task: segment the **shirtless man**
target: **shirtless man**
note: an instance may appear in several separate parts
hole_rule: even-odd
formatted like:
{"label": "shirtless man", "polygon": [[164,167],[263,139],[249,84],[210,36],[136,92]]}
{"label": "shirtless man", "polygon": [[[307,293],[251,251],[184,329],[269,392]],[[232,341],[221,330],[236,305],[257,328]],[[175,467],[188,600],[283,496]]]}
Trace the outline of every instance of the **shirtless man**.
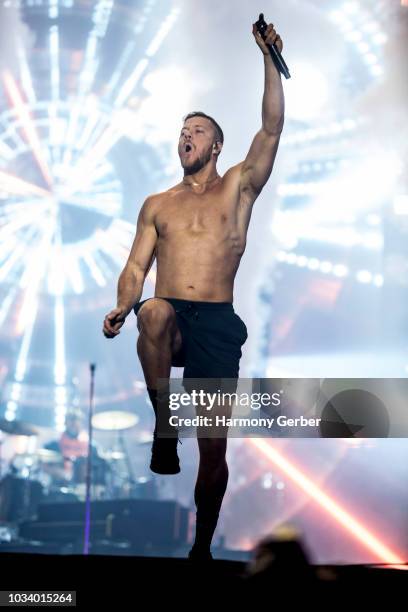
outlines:
{"label": "shirtless man", "polygon": [[[245,249],[247,232],[253,205],[271,174],[284,122],[284,97],[280,74],[275,67],[265,43],[253,24],[253,35],[264,56],[265,82],[262,106],[262,126],[255,136],[245,160],[229,169],[222,177],[217,173],[217,161],[223,145],[223,132],[214,119],[200,112],[186,115],[179,139],[178,151],[184,173],[183,181],[166,191],[148,197],[142,207],[138,218],[136,234],[127,263],[119,278],[117,305],[104,319],[103,332],[107,338],[115,338],[132,308],[136,314],[139,333],[137,349],[152,404],[157,418],[157,380],[170,378],[171,366],[184,366],[184,378],[238,378],[241,348],[247,337],[246,326],[233,309],[233,285],[238,266]],[[197,511],[196,538],[188,558],[195,560],[211,559],[210,546],[227,484],[226,437],[198,437],[200,460],[195,492]],[[150,468],[156,473],[173,474],[180,471],[177,453],[177,438],[158,437],[156,421]],[[155,257],[157,261],[157,275],[154,298],[140,302],[145,279]],[[266,42],[282,49],[282,41],[270,23],[266,32]]]}

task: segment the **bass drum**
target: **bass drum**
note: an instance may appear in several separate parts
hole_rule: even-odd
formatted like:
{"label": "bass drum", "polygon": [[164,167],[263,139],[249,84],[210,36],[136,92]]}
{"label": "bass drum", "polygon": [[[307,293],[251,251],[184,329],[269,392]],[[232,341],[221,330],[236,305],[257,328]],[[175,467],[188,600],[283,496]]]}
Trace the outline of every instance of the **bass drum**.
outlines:
{"label": "bass drum", "polygon": [[[107,462],[99,457],[92,457],[91,483],[95,485],[106,485],[106,478],[108,471],[108,466]],[[87,465],[87,457],[77,457],[73,463],[73,475],[72,482],[77,485],[86,483]]]}
{"label": "bass drum", "polygon": [[35,516],[38,506],[44,499],[44,488],[41,483],[35,480],[30,480],[26,478],[20,478],[12,475],[8,475],[0,481],[0,521],[9,522],[18,522],[30,519]]}

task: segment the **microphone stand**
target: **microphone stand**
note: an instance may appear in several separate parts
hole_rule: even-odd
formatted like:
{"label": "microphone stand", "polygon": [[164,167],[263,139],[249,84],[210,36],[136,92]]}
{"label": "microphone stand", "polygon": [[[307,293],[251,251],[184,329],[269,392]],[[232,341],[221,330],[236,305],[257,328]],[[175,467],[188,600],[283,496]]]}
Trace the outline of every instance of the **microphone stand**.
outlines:
{"label": "microphone stand", "polygon": [[96,364],[90,363],[90,398],[89,405],[88,428],[88,451],[86,467],[86,487],[85,510],[85,517],[84,540],[83,554],[88,556],[89,552],[90,531],[91,523],[91,480],[92,458],[92,423],[94,394],[94,381]]}

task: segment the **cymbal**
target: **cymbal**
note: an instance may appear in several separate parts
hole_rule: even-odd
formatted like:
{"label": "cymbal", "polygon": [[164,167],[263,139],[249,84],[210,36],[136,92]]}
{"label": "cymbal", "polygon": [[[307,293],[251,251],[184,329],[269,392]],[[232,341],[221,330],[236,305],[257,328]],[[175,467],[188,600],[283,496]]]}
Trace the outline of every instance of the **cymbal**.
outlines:
{"label": "cymbal", "polygon": [[124,458],[125,456],[124,452],[115,450],[117,451],[102,451],[99,453],[100,457],[108,461],[115,460],[119,460]]}
{"label": "cymbal", "polygon": [[41,449],[37,449],[34,453],[39,459],[42,463],[54,464],[63,463],[64,460],[62,454],[56,451],[51,450],[42,448]]}
{"label": "cymbal", "polygon": [[0,430],[11,435],[31,436],[38,435],[38,429],[33,426],[28,424],[21,421],[9,421],[3,418],[0,421]]}
{"label": "cymbal", "polygon": [[128,429],[133,427],[139,422],[139,417],[133,413],[125,411],[104,411],[93,415],[92,420],[93,427],[96,429],[110,431],[118,431]]}
{"label": "cymbal", "polygon": [[35,459],[36,460],[43,463],[50,464],[63,464],[63,458],[61,454],[55,451],[46,449],[38,449],[31,453],[18,453],[14,456],[13,461],[19,460],[24,462],[27,461],[32,463]]}

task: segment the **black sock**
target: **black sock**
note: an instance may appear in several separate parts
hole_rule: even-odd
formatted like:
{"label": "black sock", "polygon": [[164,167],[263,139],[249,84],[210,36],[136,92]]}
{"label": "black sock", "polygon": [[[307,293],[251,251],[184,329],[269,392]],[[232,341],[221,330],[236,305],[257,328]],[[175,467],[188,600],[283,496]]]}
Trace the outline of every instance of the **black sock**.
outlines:
{"label": "black sock", "polygon": [[[168,391],[164,390],[159,393],[156,389],[147,388],[148,394],[153,407],[156,419],[155,421],[154,436],[157,436],[158,431],[166,437],[170,437],[174,440],[177,440],[177,436],[175,433],[175,428],[171,426],[169,420],[171,415],[168,398]],[[160,402],[160,410],[158,407]]]}

